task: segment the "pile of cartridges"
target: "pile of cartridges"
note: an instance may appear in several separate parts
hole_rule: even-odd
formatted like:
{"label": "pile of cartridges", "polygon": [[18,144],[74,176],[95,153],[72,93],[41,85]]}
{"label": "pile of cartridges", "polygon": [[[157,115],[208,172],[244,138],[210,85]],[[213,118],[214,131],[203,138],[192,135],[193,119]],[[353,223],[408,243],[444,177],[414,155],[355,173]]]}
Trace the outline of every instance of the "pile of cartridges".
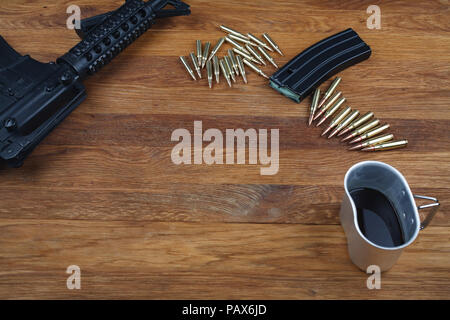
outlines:
{"label": "pile of cartridges", "polygon": [[341,81],[341,78],[337,77],[332,83],[324,95],[320,97],[320,90],[318,87],[314,93],[310,110],[309,125],[317,120],[317,126],[319,126],[329,119],[331,119],[327,127],[322,134],[322,137],[329,133],[328,138],[335,136],[344,136],[341,142],[348,142],[352,145],[349,150],[376,151],[390,150],[404,147],[408,144],[408,140],[401,140],[393,141],[394,135],[385,133],[389,128],[390,124],[380,124],[380,120],[376,119],[373,112],[369,112],[361,116],[358,110],[353,110],[348,106],[341,108],[347,98],[342,96],[342,92],[335,93],[336,89]]}
{"label": "pile of cartridges", "polygon": [[[196,55],[191,51],[190,56],[193,67],[192,69],[186,57],[180,55],[180,60],[192,78],[192,79],[197,80],[194,70],[195,70],[199,79],[202,79],[202,69],[206,68],[208,83],[211,89],[213,85],[213,72],[214,72],[216,83],[220,83],[220,74],[222,74],[231,88],[232,82],[236,82],[237,76],[242,76],[244,83],[247,83],[247,79],[245,65],[258,74],[268,79],[269,77],[256,65],[267,65],[266,60],[276,68],[279,68],[273,57],[267,51],[276,52],[281,55],[284,55],[272,38],[266,32],[261,36],[265,39],[263,41],[250,33],[246,35],[225,26],[221,25],[220,29],[228,34],[224,37],[220,38],[210,53],[211,42],[206,42],[203,48],[200,40],[196,40]],[[227,50],[227,54],[220,58],[217,55],[220,49],[225,42],[232,46]]]}

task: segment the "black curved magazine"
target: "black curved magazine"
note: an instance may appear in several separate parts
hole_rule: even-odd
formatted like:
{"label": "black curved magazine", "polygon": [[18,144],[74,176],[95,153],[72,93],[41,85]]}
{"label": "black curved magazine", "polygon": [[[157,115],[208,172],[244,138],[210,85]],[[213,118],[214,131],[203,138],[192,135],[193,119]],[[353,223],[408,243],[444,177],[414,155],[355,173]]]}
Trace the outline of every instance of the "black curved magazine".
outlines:
{"label": "black curved magazine", "polygon": [[274,74],[270,77],[270,85],[279,92],[299,103],[323,82],[337,73],[351,66],[369,58],[371,54],[371,49],[359,36],[352,28],[346,30],[325,39],[313,45],[298,55]]}

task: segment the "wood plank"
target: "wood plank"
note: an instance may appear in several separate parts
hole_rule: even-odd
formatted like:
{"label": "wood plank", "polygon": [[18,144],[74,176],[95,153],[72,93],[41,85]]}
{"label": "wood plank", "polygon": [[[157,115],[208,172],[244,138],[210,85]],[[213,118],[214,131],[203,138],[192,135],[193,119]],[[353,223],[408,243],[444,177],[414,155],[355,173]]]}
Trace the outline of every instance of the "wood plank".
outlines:
{"label": "wood plank", "polygon": [[[75,298],[134,298],[177,299],[181,298],[256,299],[284,298],[295,299],[344,299],[429,298],[448,298],[450,288],[448,263],[449,243],[448,228],[433,227],[422,233],[411,247],[406,249],[395,267],[382,275],[382,290],[368,290],[366,286],[367,275],[352,265],[348,257],[345,237],[340,226],[317,226],[246,224],[107,222],[98,222],[0,219],[0,243],[1,261],[9,267],[0,271],[0,298],[7,298]],[[65,269],[70,265],[78,265],[81,269],[81,290],[67,290]]]}
{"label": "wood plank", "polygon": [[[273,223],[328,225],[340,225],[339,212],[344,191],[342,186],[252,185],[218,184],[219,185],[151,183],[142,188],[132,189],[87,187],[82,190],[77,187],[31,187],[27,189],[16,187],[0,189],[2,196],[2,207],[0,207],[0,218],[33,219],[57,219],[137,221],[176,221],[196,222]],[[444,200],[441,205],[448,206],[447,196],[448,188],[422,188],[413,190],[418,194],[431,195]],[[450,226],[450,221],[444,210],[440,210],[433,220],[432,226]]]}

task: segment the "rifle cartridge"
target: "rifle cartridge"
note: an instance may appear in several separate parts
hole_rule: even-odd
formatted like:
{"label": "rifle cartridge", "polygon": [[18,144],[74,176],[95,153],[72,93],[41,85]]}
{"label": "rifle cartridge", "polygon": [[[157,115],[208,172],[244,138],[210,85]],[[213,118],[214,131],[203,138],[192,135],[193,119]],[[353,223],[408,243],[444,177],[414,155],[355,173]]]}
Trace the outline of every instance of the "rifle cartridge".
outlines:
{"label": "rifle cartridge", "polygon": [[224,43],[225,42],[225,38],[221,37],[223,38],[220,38],[215,46],[211,52],[209,57],[208,60],[211,60],[217,53],[220,49],[221,47]]}
{"label": "rifle cartridge", "polygon": [[239,68],[237,60],[235,55],[232,49],[228,49],[228,55],[230,59],[236,75],[239,76]]}
{"label": "rifle cartridge", "polygon": [[233,46],[241,51],[246,52],[248,54],[249,54],[248,50],[243,46],[239,44],[239,43],[228,37],[225,37],[225,41],[226,41]]}
{"label": "rifle cartridge", "polygon": [[276,51],[281,55],[284,56],[284,55],[279,48],[279,47],[275,42],[268,34],[269,33],[265,33],[264,32],[263,37],[273,48]]}
{"label": "rifle cartridge", "polygon": [[205,66],[208,56],[211,44],[210,42],[206,42],[202,56],[202,61],[201,66],[202,70]]}
{"label": "rifle cartridge", "polygon": [[380,120],[376,119],[372,121],[356,129],[351,133],[340,141],[343,142],[344,142],[353,138],[364,133],[380,124]]}
{"label": "rifle cartridge", "polygon": [[209,60],[206,62],[207,76],[208,80],[209,88],[212,88],[213,78],[212,65],[211,60]]}
{"label": "rifle cartridge", "polygon": [[279,68],[277,64],[276,64],[274,59],[267,53],[263,47],[258,47],[258,49],[262,54],[274,67],[278,69]]}
{"label": "rifle cartridge", "polygon": [[197,73],[200,79],[202,78],[200,67],[198,64],[197,59],[197,58],[193,52],[191,52],[190,55],[192,62]]}
{"label": "rifle cartridge", "polygon": [[372,146],[367,147],[362,149],[361,151],[380,151],[391,150],[406,147],[408,143],[408,140],[404,139],[406,140],[401,140],[390,142],[380,144]]}
{"label": "rifle cartridge", "polygon": [[193,71],[189,65],[188,62],[184,56],[180,56],[180,59],[186,69],[191,76],[193,80],[197,80],[195,76]]}
{"label": "rifle cartridge", "polygon": [[259,45],[251,41],[240,37],[232,34],[229,34],[228,37],[234,40],[241,42],[245,44],[248,44],[255,47]]}
{"label": "rifle cartridge", "polygon": [[373,138],[359,144],[353,146],[348,150],[357,150],[361,149],[365,147],[371,146],[379,144],[392,140],[394,137],[394,135],[392,134],[386,134],[381,136]]}
{"label": "rifle cartridge", "polygon": [[[213,61],[214,70],[216,81],[216,83],[219,83],[220,81],[220,70],[219,61],[217,56],[214,56]],[[207,61],[212,61],[210,60],[209,60]]]}
{"label": "rifle cartridge", "polygon": [[337,87],[341,81],[342,79],[339,77],[338,77],[334,79],[330,86],[325,93],[319,104],[318,108],[320,109],[322,106],[326,101],[334,92]]}
{"label": "rifle cartridge", "polygon": [[317,87],[314,93],[310,109],[310,114],[308,122],[309,127],[311,125],[317,108],[318,102],[320,95],[320,89],[318,88]]}
{"label": "rifle cartridge", "polygon": [[357,128],[369,120],[374,116],[374,113],[372,112],[367,112],[367,113],[359,118],[353,122],[347,127],[340,132],[339,132],[338,136],[341,136],[348,132]]}
{"label": "rifle cartridge", "polygon": [[240,71],[240,73],[242,77],[245,84],[247,84],[248,83],[246,75],[245,67],[241,56],[239,55],[236,56],[236,57]]}
{"label": "rifle cartridge", "polygon": [[388,124],[384,124],[384,125],[377,127],[355,138],[351,141],[348,143],[352,144],[362,141],[377,135],[388,129],[391,126]]}
{"label": "rifle cartridge", "polygon": [[255,58],[256,59],[262,64],[265,66],[266,64],[264,60],[258,53],[254,48],[247,44],[245,46],[246,48]]}
{"label": "rifle cartridge", "polygon": [[251,55],[244,52],[236,48],[231,49],[237,54],[242,56],[244,58],[252,62],[259,64],[262,64],[252,56]]}
{"label": "rifle cartridge", "polygon": [[235,81],[236,83],[236,79],[232,64],[232,63],[229,57],[228,56],[224,56],[225,65],[228,69],[230,75],[234,83]]}
{"label": "rifle cartridge", "polygon": [[223,25],[220,25],[220,28],[227,33],[232,34],[236,36],[244,39],[249,40],[249,38],[243,34],[235,30],[230,28]]}
{"label": "rifle cartridge", "polygon": [[219,64],[221,68],[223,74],[230,88],[232,85],[230,79],[230,73],[229,75],[228,70],[225,64],[224,59],[220,59]]}
{"label": "rifle cartridge", "polygon": [[340,113],[333,118],[328,126],[324,131],[322,134],[322,136],[326,135],[329,131],[335,127],[345,119],[345,117],[351,113],[352,109],[348,106],[347,107],[343,109]]}
{"label": "rifle cartridge", "polygon": [[275,51],[271,47],[261,40],[252,34],[250,33],[247,34],[248,38],[253,41],[260,46],[265,48],[266,49],[272,52],[274,52]]}
{"label": "rifle cartridge", "polygon": [[323,116],[319,121],[316,126],[318,127],[336,112],[338,111],[338,110],[341,106],[346,100],[345,98],[341,98],[330,108],[327,110]]}
{"label": "rifle cartridge", "polygon": [[242,61],[254,71],[258,74],[267,79],[269,79],[269,77],[260,69],[254,65],[249,61],[246,59],[245,59]]}
{"label": "rifle cartridge", "polygon": [[315,116],[313,120],[317,120],[320,117],[337,101],[342,96],[342,92],[337,92],[325,105],[320,108],[319,109],[319,104],[317,107],[318,112]]}
{"label": "rifle cartridge", "polygon": [[359,115],[359,111],[358,110],[354,110],[351,114],[340,123],[339,123],[333,131],[329,136],[328,138],[331,138],[337,134],[343,128],[344,128],[350,123]]}
{"label": "rifle cartridge", "polygon": [[202,63],[202,45],[201,40],[196,40],[196,44],[197,60],[197,64],[200,66]]}

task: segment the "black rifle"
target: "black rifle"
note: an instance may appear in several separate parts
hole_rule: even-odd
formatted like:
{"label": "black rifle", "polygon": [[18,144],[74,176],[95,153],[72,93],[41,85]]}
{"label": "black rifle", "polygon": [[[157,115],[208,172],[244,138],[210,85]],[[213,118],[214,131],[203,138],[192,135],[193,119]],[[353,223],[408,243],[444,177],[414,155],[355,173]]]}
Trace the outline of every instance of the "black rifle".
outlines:
{"label": "black rifle", "polygon": [[[82,41],[54,62],[46,63],[38,62],[27,55],[22,56],[18,53],[0,36],[0,160],[5,160],[11,167],[18,167],[22,165],[25,158],[43,139],[86,98],[85,88],[82,82],[88,76],[94,74],[107,64],[122,51],[150,28],[157,18],[177,16],[190,14],[190,7],[181,1],[175,0],[155,0],[145,2],[141,0],[126,0],[126,3],[117,10],[87,19],[81,21],[81,29],[76,30]],[[172,9],[167,9],[168,5],[172,5]]]}

